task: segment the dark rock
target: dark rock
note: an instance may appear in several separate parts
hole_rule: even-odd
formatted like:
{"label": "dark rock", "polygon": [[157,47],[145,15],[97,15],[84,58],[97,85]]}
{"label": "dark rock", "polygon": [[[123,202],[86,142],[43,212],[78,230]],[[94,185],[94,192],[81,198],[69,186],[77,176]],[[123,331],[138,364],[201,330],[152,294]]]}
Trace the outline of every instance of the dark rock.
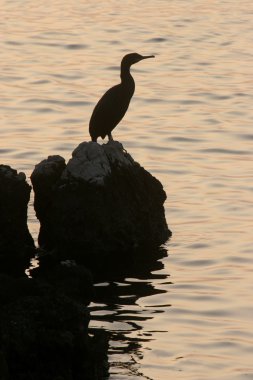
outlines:
{"label": "dark rock", "polygon": [[33,240],[28,230],[27,223],[27,206],[29,201],[31,188],[26,181],[25,173],[17,173],[17,171],[5,165],[0,165],[0,272],[18,274],[23,273],[25,268],[29,265],[30,258],[34,255],[35,250]]}
{"label": "dark rock", "polygon": [[66,167],[65,160],[60,156],[54,155],[56,156],[49,156],[48,159],[44,160],[36,166],[32,174],[31,178],[34,190],[36,195],[34,199],[34,206],[36,213],[37,218],[40,220],[41,224],[38,240],[39,244],[44,245],[44,241],[47,240],[47,246],[53,246],[54,244],[50,240],[52,234],[50,230],[51,226],[51,220],[49,210],[53,207],[54,199],[54,187],[59,181],[63,171]]}
{"label": "dark rock", "polygon": [[10,379],[9,375],[8,366],[4,353],[0,350],[0,380],[8,380]]}
{"label": "dark rock", "polygon": [[[0,300],[0,380],[53,380],[57,379],[68,380],[94,379],[103,380],[108,369],[107,359],[108,339],[103,333],[103,339],[98,340],[88,334],[89,313],[86,307],[59,292],[60,290],[32,279],[19,279],[4,275],[0,275],[0,289],[2,289]],[[95,377],[98,372],[101,377]],[[5,290],[6,296],[2,297]]]}
{"label": "dark rock", "polygon": [[50,157],[36,166],[31,178],[35,193],[35,210],[41,224],[39,244],[47,249],[54,249],[58,256],[59,260],[73,258],[88,265],[99,262],[104,263],[112,258],[121,261],[124,253],[133,252],[137,255],[148,247],[157,247],[165,242],[171,234],[166,223],[163,204],[167,197],[160,182],[131,158],[119,142],[112,141],[102,146],[92,142],[80,144],[73,152],[73,157],[65,168],[64,159],[57,156]]}
{"label": "dark rock", "polygon": [[64,261],[60,263],[52,262],[50,253],[49,253],[41,257],[40,261],[40,265],[36,268],[30,271],[32,277],[39,280],[51,285],[52,287],[60,293],[82,303],[82,304],[87,305],[90,303],[94,295],[93,280],[91,273],[82,265],[76,265],[76,263],[69,260]]}
{"label": "dark rock", "polygon": [[12,303],[21,298],[25,296],[33,296],[42,295],[43,291],[42,287],[35,281],[27,277],[21,277],[17,278],[4,274],[0,274],[0,307],[10,303]]}
{"label": "dark rock", "polygon": [[[90,316],[86,306],[93,296],[92,281],[91,275],[85,267],[74,265],[70,260],[60,263],[53,255],[47,254],[48,259],[41,257],[39,268],[33,272],[35,278],[29,278],[25,276],[24,271],[29,265],[30,259],[35,253],[34,243],[27,227],[27,205],[29,201],[31,187],[26,183],[24,173],[19,173],[7,166],[0,165],[0,380],[95,380],[103,380],[108,370],[107,352],[108,348],[108,340],[106,336],[98,341],[96,337],[89,334],[88,327]],[[42,211],[50,208],[52,188],[59,179],[58,172],[61,174],[65,165],[64,160],[53,157],[51,163],[47,165],[47,180],[39,196],[42,203],[41,218],[48,215]]]}
{"label": "dark rock", "polygon": [[[70,369],[73,361],[73,357],[75,346],[75,341],[79,335],[82,324],[82,320],[86,317],[71,301],[66,299],[52,296],[44,297],[27,297],[5,307],[2,313],[3,343],[5,355],[9,368],[10,373],[14,379],[25,378],[28,374],[28,378],[33,378],[44,379],[48,378],[53,379],[58,376],[62,376],[65,379],[73,379],[70,375]],[[87,336],[87,329],[86,331],[85,340]]]}

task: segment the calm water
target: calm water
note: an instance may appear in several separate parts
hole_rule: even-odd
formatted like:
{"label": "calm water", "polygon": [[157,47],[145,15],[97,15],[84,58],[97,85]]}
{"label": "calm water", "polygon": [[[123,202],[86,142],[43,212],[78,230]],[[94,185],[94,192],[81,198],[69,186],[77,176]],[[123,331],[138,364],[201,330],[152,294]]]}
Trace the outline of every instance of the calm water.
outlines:
{"label": "calm water", "polygon": [[[251,0],[194,0],[98,1],[84,0],[6,1],[0,0],[1,11],[0,100],[0,121],[1,129],[0,162],[11,165],[29,176],[35,164],[51,154],[59,154],[68,159],[76,145],[88,138],[87,126],[94,104],[108,87],[118,82],[118,65],[124,53],[136,51],[142,54],[156,54],[156,59],[141,62],[131,70],[136,80],[136,92],[127,115],[114,134],[134,158],[161,180],[168,195],[166,206],[167,219],[174,236],[167,244],[168,256],[161,260],[160,269],[143,278],[131,278],[108,284],[98,284],[97,302],[91,305],[94,327],[102,326],[111,331],[110,363],[112,379],[193,380],[213,379],[234,380],[253,379],[253,303],[253,233],[253,149],[253,85],[252,78],[253,4]],[[39,227],[31,210],[28,224],[35,238]]]}

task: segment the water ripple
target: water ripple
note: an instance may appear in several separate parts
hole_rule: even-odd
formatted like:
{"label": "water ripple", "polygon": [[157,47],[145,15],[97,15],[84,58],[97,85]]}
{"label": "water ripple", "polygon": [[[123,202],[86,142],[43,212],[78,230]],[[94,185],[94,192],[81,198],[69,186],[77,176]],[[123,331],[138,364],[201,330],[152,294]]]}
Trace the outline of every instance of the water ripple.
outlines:
{"label": "water ripple", "polygon": [[201,152],[210,153],[215,153],[230,155],[230,154],[235,155],[246,155],[251,154],[251,152],[242,150],[236,150],[220,148],[209,148],[205,149],[202,149]]}
{"label": "water ripple", "polygon": [[5,41],[5,44],[16,46],[20,46],[25,45],[23,43],[19,41],[18,41],[9,40]]}
{"label": "water ripple", "polygon": [[67,101],[52,99],[45,99],[33,98],[31,99],[27,99],[23,102],[25,103],[48,104],[53,104],[62,106],[67,107],[75,107],[91,105],[92,104],[91,102],[83,101],[78,101],[70,100],[72,101]]}
{"label": "water ripple", "polygon": [[55,47],[60,48],[71,50],[76,50],[87,49],[88,47],[88,45],[82,44],[74,44],[76,43],[69,44],[65,44],[54,42],[37,42],[33,44],[35,45],[48,47],[52,47],[55,48]]}
{"label": "water ripple", "polygon": [[40,85],[43,84],[48,84],[51,82],[48,80],[37,80],[30,83],[33,84]]}
{"label": "water ripple", "polygon": [[14,149],[3,148],[1,149],[0,147],[0,154],[11,153],[15,151]]}
{"label": "water ripple", "polygon": [[73,50],[87,49],[88,47],[88,45],[82,44],[68,44],[64,46],[66,49]]}
{"label": "water ripple", "polygon": [[150,42],[154,43],[152,42],[159,43],[168,41],[168,39],[163,37],[155,37],[157,38],[152,38],[145,41],[146,42],[150,43]]}
{"label": "water ripple", "polygon": [[171,137],[166,140],[171,141],[169,140],[179,142],[196,143],[204,141],[202,139],[190,138],[178,136],[174,136],[176,137]]}
{"label": "water ripple", "polygon": [[249,141],[253,140],[253,134],[239,134],[237,135],[240,139],[245,140],[251,140]]}

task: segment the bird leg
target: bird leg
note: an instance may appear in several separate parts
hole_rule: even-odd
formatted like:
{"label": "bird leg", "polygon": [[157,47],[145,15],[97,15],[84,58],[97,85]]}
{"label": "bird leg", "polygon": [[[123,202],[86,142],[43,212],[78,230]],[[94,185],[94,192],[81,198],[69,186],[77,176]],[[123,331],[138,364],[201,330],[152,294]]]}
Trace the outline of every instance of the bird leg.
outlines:
{"label": "bird leg", "polygon": [[113,138],[111,133],[108,133],[108,135],[109,141],[113,141]]}

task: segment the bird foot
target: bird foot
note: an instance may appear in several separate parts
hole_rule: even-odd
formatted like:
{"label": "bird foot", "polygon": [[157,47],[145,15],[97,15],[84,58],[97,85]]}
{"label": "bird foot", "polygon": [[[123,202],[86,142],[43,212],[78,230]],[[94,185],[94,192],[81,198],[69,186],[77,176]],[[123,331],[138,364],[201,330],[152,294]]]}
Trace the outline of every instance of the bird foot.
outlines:
{"label": "bird foot", "polygon": [[112,135],[110,134],[112,133],[108,134],[108,137],[109,141],[114,141]]}

